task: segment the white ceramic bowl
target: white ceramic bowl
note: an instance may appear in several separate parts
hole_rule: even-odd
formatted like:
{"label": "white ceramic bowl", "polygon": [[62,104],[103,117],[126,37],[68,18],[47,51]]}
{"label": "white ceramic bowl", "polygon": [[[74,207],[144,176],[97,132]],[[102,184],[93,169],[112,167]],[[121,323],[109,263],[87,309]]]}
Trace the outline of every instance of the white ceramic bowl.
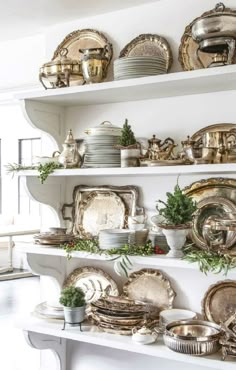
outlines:
{"label": "white ceramic bowl", "polygon": [[192,320],[197,318],[197,316],[195,312],[189,310],[181,309],[168,309],[160,312],[160,326],[163,327],[172,322],[182,320]]}

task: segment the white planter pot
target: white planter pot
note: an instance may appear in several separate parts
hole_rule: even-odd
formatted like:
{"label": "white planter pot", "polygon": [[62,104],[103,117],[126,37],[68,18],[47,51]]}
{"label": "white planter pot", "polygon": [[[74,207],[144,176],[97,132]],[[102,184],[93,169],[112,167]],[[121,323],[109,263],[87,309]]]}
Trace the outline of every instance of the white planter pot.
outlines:
{"label": "white planter pot", "polygon": [[65,322],[71,324],[80,323],[84,320],[85,314],[85,306],[72,308],[70,307],[65,307],[64,305],[64,310]]}
{"label": "white planter pot", "polygon": [[121,167],[138,167],[140,164],[139,160],[140,156],[140,150],[138,149],[121,149]]}
{"label": "white planter pot", "polygon": [[162,229],[163,234],[166,236],[167,243],[170,248],[170,250],[166,256],[175,258],[179,258],[183,256],[182,247],[184,246],[189,229]]}

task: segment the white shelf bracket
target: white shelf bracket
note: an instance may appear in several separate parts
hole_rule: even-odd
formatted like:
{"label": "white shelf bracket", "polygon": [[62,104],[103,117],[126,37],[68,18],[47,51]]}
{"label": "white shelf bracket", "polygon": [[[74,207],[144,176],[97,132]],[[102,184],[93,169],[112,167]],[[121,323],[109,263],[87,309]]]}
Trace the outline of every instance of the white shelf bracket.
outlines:
{"label": "white shelf bracket", "polygon": [[48,349],[52,351],[55,357],[56,364],[55,369],[58,370],[66,370],[66,340],[64,339],[51,336],[28,331],[24,331],[24,335],[27,342],[30,347],[40,350],[44,350]]}
{"label": "white shelf bracket", "polygon": [[41,103],[29,100],[22,100],[21,103],[22,110],[25,117],[29,123],[33,127],[41,130],[48,134],[57,146],[57,149],[61,149],[61,144],[64,140],[65,136],[64,121],[65,115],[65,111],[64,107],[58,106],[57,105]]}
{"label": "white shelf bracket", "polygon": [[47,276],[51,277],[54,281],[56,286],[60,293],[66,274],[65,258],[58,256],[46,256],[35,254],[27,253],[27,261],[31,269],[34,273],[38,275]]}

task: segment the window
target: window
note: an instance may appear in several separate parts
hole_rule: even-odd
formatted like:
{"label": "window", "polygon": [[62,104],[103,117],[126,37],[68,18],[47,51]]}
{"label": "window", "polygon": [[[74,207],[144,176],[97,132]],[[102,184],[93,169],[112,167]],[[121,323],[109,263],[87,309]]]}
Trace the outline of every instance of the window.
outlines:
{"label": "window", "polygon": [[[40,155],[41,151],[41,138],[28,138],[26,139],[19,139],[18,143],[19,157],[19,163],[26,166],[31,165],[35,156]],[[40,216],[40,204],[34,200],[30,199],[22,183],[22,179],[19,177],[18,184],[18,214],[23,215],[29,215]]]}

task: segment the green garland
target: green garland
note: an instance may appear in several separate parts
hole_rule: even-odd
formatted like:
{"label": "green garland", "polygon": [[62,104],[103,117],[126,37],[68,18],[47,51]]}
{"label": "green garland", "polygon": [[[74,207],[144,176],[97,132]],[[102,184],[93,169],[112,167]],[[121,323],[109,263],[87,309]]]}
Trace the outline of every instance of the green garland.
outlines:
{"label": "green garland", "polygon": [[41,180],[40,181],[42,185],[46,180],[48,176],[54,172],[54,170],[62,168],[61,167],[61,165],[57,163],[53,162],[48,162],[50,163],[40,164],[37,166],[26,166],[15,163],[6,165],[7,173],[11,173],[14,175],[15,171],[16,172],[27,170],[36,170],[39,172],[39,176],[37,177]]}
{"label": "green garland", "polygon": [[206,274],[210,272],[217,274],[222,272],[226,276],[229,270],[236,268],[236,257],[228,255],[226,253],[207,250],[200,250],[192,245],[188,245],[183,249],[184,255],[182,259],[187,261],[191,263],[198,263],[200,271]]}
{"label": "green garland", "polygon": [[87,253],[103,255],[102,254],[110,256],[116,255],[117,257],[115,259],[121,256],[148,256],[154,254],[154,249],[152,245],[151,241],[149,241],[143,246],[129,245],[125,245],[119,249],[114,248],[106,250],[103,250],[99,248],[97,240],[86,240],[80,239],[75,242],[70,243],[63,246],[67,254],[67,258],[69,259],[72,257],[71,254],[74,251],[89,252]]}

